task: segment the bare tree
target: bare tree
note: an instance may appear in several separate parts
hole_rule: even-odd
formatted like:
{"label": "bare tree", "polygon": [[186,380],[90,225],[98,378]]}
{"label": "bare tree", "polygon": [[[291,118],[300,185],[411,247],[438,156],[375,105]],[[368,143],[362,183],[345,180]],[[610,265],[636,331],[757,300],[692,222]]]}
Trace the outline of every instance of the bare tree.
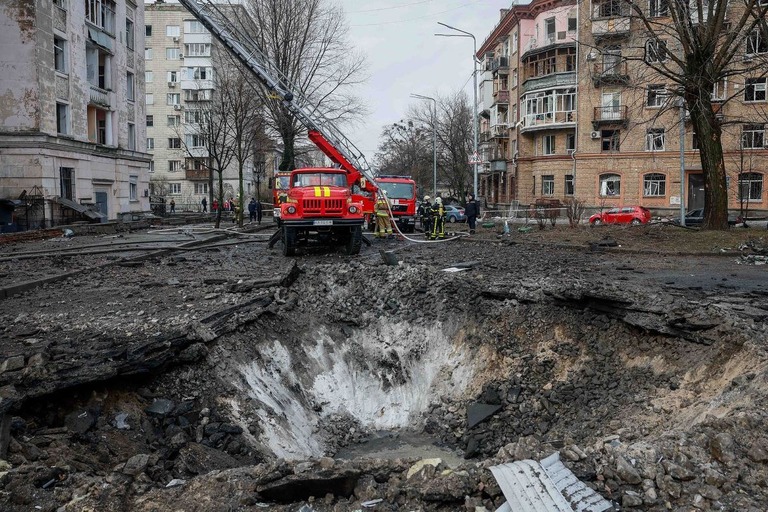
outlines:
{"label": "bare tree", "polygon": [[[365,65],[363,57],[351,50],[352,46],[347,40],[347,29],[344,14],[340,7],[326,0],[245,0],[244,4],[249,16],[229,21],[247,45],[258,48],[287,81],[297,89],[292,92],[309,100],[316,116],[338,123],[356,122],[366,113],[366,109],[352,93],[353,88],[367,78],[364,73]],[[265,89],[259,89],[259,95],[266,108],[272,130],[282,140],[283,148],[280,170],[293,170],[296,166],[296,141],[306,132],[306,128],[291,114],[285,104]]]}
{"label": "bare tree", "polygon": [[[705,211],[704,227],[710,229],[726,229],[728,225],[726,173],[722,140],[724,122],[719,113],[720,108],[734,96],[718,98],[713,93],[727,80],[745,80],[738,94],[749,94],[749,79],[766,75],[766,60],[759,58],[757,54],[765,53],[766,27],[765,17],[768,4],[761,0],[745,0],[739,4],[725,0],[601,0],[590,4],[589,8],[596,9],[599,17],[631,16],[633,28],[645,29],[645,36],[639,36],[639,30],[633,30],[637,44],[620,57],[626,61],[634,61],[636,69],[647,69],[673,84],[667,92],[682,99],[699,141],[699,151],[704,177]],[[756,57],[751,63],[742,58],[746,54]],[[595,46],[596,50],[601,51],[607,49]]]}
{"label": "bare tree", "polygon": [[[374,162],[380,174],[389,175],[407,175],[416,181],[419,190],[429,190],[432,179],[432,165],[433,159],[431,126],[426,129],[410,120],[385,126],[382,131],[380,144]],[[419,117],[419,111],[414,111],[414,117]]]}

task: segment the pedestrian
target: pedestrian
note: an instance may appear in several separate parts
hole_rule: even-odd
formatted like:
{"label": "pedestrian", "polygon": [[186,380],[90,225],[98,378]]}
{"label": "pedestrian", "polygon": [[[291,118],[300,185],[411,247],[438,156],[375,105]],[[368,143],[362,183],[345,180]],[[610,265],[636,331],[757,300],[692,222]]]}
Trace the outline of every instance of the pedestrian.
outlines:
{"label": "pedestrian", "polygon": [[426,237],[429,238],[431,227],[431,209],[430,196],[425,195],[422,201],[419,206],[418,213],[420,217],[421,226]]}
{"label": "pedestrian", "polygon": [[381,191],[374,206],[374,210],[376,217],[376,230],[374,236],[376,238],[385,238],[394,236],[390,217],[390,209],[389,202],[384,191]]}
{"label": "pedestrian", "polygon": [[251,198],[251,199],[248,205],[249,217],[249,222],[253,222],[256,218],[256,203],[255,198]]}
{"label": "pedestrian", "polygon": [[230,198],[230,203],[229,201],[230,207],[230,211],[235,212],[237,205],[237,204],[234,198]]}
{"label": "pedestrian", "polygon": [[256,202],[256,206],[257,224],[261,225],[260,224],[262,220],[262,205],[258,199]]}
{"label": "pedestrian", "polygon": [[219,206],[218,199],[216,198],[214,198],[212,204],[212,212],[216,212],[219,210]]}
{"label": "pedestrian", "polygon": [[175,200],[173,199],[171,199],[170,204],[170,213],[175,213]]}
{"label": "pedestrian", "polygon": [[224,211],[229,211],[230,209],[230,204],[228,199],[225,199],[222,207]]}
{"label": "pedestrian", "polygon": [[202,212],[205,213],[207,212],[207,200],[204,196],[201,201],[202,208]]}
{"label": "pedestrian", "polygon": [[474,235],[476,226],[476,220],[480,213],[480,209],[479,204],[475,199],[473,194],[468,194],[465,209],[465,213],[469,227],[469,233]]}
{"label": "pedestrian", "polygon": [[445,210],[440,196],[437,196],[431,208],[432,226],[431,235],[431,239],[444,239],[445,237],[444,229],[445,221]]}

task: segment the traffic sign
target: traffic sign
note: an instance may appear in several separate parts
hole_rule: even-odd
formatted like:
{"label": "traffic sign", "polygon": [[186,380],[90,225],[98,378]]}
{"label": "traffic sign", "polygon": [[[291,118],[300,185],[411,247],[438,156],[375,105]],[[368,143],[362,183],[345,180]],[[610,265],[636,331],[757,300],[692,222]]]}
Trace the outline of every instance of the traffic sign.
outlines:
{"label": "traffic sign", "polygon": [[470,156],[469,160],[469,164],[478,164],[482,163],[482,161],[479,156],[477,152],[475,152]]}

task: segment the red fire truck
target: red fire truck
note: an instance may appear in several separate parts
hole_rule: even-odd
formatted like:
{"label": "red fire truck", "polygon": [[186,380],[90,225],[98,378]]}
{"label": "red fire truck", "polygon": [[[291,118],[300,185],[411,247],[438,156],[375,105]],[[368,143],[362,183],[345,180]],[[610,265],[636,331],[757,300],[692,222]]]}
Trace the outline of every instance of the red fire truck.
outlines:
{"label": "red fire truck", "polygon": [[[361,244],[364,209],[368,204],[372,212],[376,188],[376,183],[362,153],[321,112],[320,108],[303,95],[255,43],[255,39],[238,37],[241,32],[231,14],[223,11],[218,3],[212,0],[179,0],[182,5],[247,68],[251,71],[270,92],[307,130],[309,139],[338,167],[326,169],[310,168],[291,171],[285,202],[276,197],[275,215],[278,219],[279,232],[270,240],[270,247],[279,240],[283,241],[284,255],[293,255],[298,247],[313,242],[329,245],[342,245],[348,254],[358,254]],[[342,187],[342,179],[347,180]]]}
{"label": "red fire truck", "polygon": [[376,183],[379,189],[377,192],[385,191],[391,205],[392,215],[400,230],[405,233],[413,233],[415,229],[416,215],[417,189],[415,181],[407,176],[380,175],[376,177]]}

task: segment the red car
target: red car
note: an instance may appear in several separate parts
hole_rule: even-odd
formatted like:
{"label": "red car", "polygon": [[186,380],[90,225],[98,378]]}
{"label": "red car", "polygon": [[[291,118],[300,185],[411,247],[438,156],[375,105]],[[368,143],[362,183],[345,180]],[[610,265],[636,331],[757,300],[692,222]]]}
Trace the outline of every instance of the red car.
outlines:
{"label": "red car", "polygon": [[629,206],[627,207],[613,208],[604,212],[592,215],[589,219],[590,225],[611,224],[630,224],[635,225],[648,223],[651,218],[651,212],[647,208],[640,206]]}

